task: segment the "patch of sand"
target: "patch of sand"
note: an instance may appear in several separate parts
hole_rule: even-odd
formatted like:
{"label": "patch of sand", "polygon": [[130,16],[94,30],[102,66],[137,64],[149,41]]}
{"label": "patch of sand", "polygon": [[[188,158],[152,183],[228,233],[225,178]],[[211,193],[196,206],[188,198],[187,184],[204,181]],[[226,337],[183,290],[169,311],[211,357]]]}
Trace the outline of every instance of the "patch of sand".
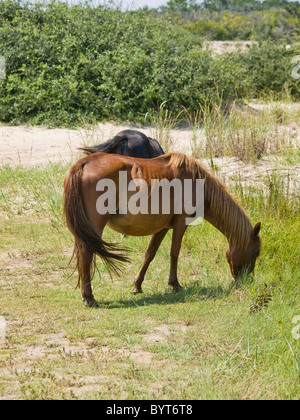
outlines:
{"label": "patch of sand", "polygon": [[[111,123],[100,123],[96,126],[74,129],[75,130],[62,128],[50,129],[41,127],[9,126],[0,126],[0,166],[6,164],[13,166],[20,165],[25,166],[44,165],[50,162],[62,161],[67,163],[75,161],[84,155],[77,149],[85,144],[99,144],[111,138],[121,131],[127,129],[137,129],[149,136],[155,138],[162,143],[161,138],[164,142],[163,146],[166,151],[180,152],[188,154],[192,153],[194,139],[201,144],[206,141],[203,130],[179,129],[168,129],[164,133],[153,127],[141,129],[130,125],[115,125]],[[262,176],[266,176],[274,169],[286,172],[294,178],[299,179],[300,171],[300,165],[289,166],[280,164],[277,159],[268,156],[254,164],[246,164],[235,158],[225,157],[212,159],[214,164],[218,168],[216,175],[222,178],[225,182],[233,180],[237,177],[243,182],[257,182]],[[298,145],[300,141],[300,130],[298,126],[290,128],[297,131],[294,135]],[[262,109],[261,103],[251,103],[251,107],[258,110]],[[210,168],[211,162],[207,159],[200,159],[203,164]]]}
{"label": "patch of sand", "polygon": [[258,47],[259,43],[255,41],[208,41],[204,43],[204,48],[210,49],[214,54],[221,54],[235,52],[239,50],[242,51],[246,51],[251,47],[255,45]]}
{"label": "patch of sand", "polygon": [[[6,163],[13,166],[18,165],[28,166],[46,164],[50,162],[63,161],[68,161],[77,155],[77,148],[88,142],[91,135],[88,131],[81,129],[74,130],[61,128],[51,129],[40,127],[35,127],[15,126],[17,127],[0,126],[0,166]],[[99,143],[109,138],[120,130],[116,127],[115,131],[113,124],[102,124],[95,134],[99,137]]]}
{"label": "patch of sand", "polygon": [[[49,129],[41,127],[9,126],[0,126],[0,166],[6,164],[13,166],[19,165],[26,166],[42,165],[51,162],[63,161],[68,162],[83,155],[77,149],[85,144],[99,144],[113,137],[122,130],[129,129],[137,129],[149,136],[158,139],[161,134],[154,128],[137,128],[130,125],[114,125],[110,123],[99,124],[89,128],[68,129],[62,128]],[[183,129],[179,130],[169,130],[167,136],[171,139],[172,145],[172,150],[189,153],[191,146],[192,131],[188,129]]]}

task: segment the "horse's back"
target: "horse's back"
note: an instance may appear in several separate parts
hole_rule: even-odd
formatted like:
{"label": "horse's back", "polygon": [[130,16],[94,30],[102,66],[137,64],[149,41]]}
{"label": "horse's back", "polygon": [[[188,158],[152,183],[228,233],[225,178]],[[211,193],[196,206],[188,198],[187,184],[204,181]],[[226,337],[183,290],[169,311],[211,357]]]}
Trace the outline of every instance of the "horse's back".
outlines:
{"label": "horse's back", "polygon": [[85,153],[90,154],[101,152],[104,153],[114,154],[118,154],[128,156],[144,158],[154,158],[163,154],[164,154],[164,151],[156,140],[146,136],[146,135],[138,130],[124,130],[120,132],[113,138],[101,144],[94,146],[88,146],[81,148]]}

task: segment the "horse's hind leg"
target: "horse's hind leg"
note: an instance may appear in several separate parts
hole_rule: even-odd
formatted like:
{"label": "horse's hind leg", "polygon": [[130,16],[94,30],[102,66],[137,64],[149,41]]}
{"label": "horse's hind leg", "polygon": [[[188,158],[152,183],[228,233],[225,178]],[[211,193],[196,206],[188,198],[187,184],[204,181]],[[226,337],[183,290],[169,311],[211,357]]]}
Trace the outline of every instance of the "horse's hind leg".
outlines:
{"label": "horse's hind leg", "polygon": [[134,287],[132,291],[134,293],[140,293],[143,291],[142,290],[141,286],[144,279],[145,274],[151,262],[154,258],[159,247],[166,234],[169,230],[167,228],[153,235],[150,242],[145,254],[145,259],[142,267],[136,278],[134,283]]}
{"label": "horse's hind leg", "polygon": [[93,307],[98,306],[95,300],[92,292],[91,281],[92,274],[91,272],[93,268],[93,254],[85,244],[81,242],[77,242],[75,246],[76,251],[79,280],[81,284],[81,291],[83,300],[86,306]]}

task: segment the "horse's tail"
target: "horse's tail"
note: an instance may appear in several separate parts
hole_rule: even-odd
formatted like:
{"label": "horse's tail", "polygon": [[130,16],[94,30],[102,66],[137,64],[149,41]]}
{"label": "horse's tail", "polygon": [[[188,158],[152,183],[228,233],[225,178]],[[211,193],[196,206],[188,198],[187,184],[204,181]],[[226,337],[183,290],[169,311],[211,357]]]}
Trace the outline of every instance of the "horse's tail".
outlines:
{"label": "horse's tail", "polygon": [[77,266],[79,277],[79,284],[81,279],[81,266],[82,253],[84,252],[92,256],[91,277],[93,277],[95,270],[95,257],[98,255],[103,261],[110,272],[119,273],[122,264],[130,260],[122,253],[127,250],[116,245],[105,242],[96,232],[86,213],[82,197],[82,179],[83,169],[86,162],[82,159],[78,163],[74,165],[65,177],[64,186],[64,214],[68,228],[74,236],[75,240],[75,245],[71,261],[76,255],[77,259]]}
{"label": "horse's tail", "polygon": [[118,150],[120,146],[128,140],[127,136],[116,136],[112,139],[108,140],[105,142],[101,144],[93,146],[85,146],[78,149],[81,150],[87,155],[100,152],[105,153],[111,154],[112,153],[117,153]]}

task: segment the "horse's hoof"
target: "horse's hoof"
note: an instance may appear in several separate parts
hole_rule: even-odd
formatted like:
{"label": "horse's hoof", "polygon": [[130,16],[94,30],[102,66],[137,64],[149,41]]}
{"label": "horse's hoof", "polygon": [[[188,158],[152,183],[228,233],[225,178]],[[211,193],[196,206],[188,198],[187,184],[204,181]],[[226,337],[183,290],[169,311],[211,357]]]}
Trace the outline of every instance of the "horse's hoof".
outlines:
{"label": "horse's hoof", "polygon": [[97,300],[92,300],[94,301],[85,301],[85,305],[86,307],[95,308],[99,308],[99,304],[95,301]]}
{"label": "horse's hoof", "polygon": [[179,292],[179,291],[183,290],[183,287],[179,284],[175,285],[170,285],[173,287],[173,291],[175,292]]}
{"label": "horse's hoof", "polygon": [[141,288],[135,287],[134,287],[132,291],[133,294],[143,293]]}

